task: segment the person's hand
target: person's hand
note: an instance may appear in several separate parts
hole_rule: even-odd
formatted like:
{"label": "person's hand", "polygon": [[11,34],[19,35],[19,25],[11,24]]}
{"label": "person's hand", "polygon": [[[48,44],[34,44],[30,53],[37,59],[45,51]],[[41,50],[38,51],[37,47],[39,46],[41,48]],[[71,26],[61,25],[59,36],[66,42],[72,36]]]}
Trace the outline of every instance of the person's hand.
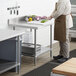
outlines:
{"label": "person's hand", "polygon": [[51,20],[52,18],[52,16],[47,17],[48,20]]}

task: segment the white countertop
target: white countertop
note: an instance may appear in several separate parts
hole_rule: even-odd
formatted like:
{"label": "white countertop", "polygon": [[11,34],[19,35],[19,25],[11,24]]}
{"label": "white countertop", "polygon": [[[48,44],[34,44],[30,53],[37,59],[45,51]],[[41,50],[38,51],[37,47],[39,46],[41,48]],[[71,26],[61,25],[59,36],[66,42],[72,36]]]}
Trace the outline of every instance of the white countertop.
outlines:
{"label": "white countertop", "polygon": [[33,29],[37,29],[45,27],[53,24],[54,23],[54,19],[48,21],[44,23],[42,23],[39,21],[34,21],[28,22],[22,21],[18,21],[18,17],[16,20],[16,17],[12,23],[11,19],[9,23],[10,26],[21,27],[29,28]]}
{"label": "white countertop", "polygon": [[0,41],[2,41],[15,37],[19,36],[25,33],[24,31],[17,31],[4,29],[0,29]]}

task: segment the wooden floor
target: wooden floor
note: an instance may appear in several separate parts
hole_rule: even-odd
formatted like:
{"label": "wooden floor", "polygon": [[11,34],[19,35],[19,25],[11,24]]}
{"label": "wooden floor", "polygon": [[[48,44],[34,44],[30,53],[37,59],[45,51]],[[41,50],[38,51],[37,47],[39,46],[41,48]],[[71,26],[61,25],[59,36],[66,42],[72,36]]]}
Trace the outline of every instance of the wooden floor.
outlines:
{"label": "wooden floor", "polygon": [[[48,52],[46,53],[45,53],[37,58],[37,65],[35,67],[33,63],[33,58],[29,57],[24,57],[23,55],[22,60],[21,69],[20,74],[18,74],[14,72],[7,72],[0,75],[1,76],[21,76],[26,73],[44,64],[48,62],[49,60],[50,62],[50,53]],[[53,55],[57,55],[59,50],[59,46],[57,42],[56,44],[53,45]],[[76,49],[76,39],[74,43],[73,40],[70,45],[71,50]]]}

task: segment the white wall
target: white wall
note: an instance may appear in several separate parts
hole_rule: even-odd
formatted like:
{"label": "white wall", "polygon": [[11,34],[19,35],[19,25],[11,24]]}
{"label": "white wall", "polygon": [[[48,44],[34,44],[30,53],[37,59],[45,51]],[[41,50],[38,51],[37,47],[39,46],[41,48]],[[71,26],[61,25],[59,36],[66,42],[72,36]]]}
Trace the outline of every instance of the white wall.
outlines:
{"label": "white wall", "polygon": [[47,16],[51,14],[49,13],[51,13],[54,2],[53,0],[20,0],[21,9],[21,13],[25,15],[33,14],[40,15],[46,15]]}
{"label": "white wall", "polygon": [[9,11],[7,11],[7,8],[10,7],[15,6],[15,0],[10,1],[12,0],[0,0],[0,28],[7,28],[7,21],[9,17],[10,19]]}
{"label": "white wall", "polygon": [[21,7],[20,12],[22,14],[26,15],[33,14],[42,15],[49,16],[54,9],[54,5],[57,0],[18,0],[18,5],[19,3]]}
{"label": "white wall", "polygon": [[18,5],[16,4],[20,5],[21,8],[18,10],[20,10],[19,14],[20,12],[20,16],[23,15],[28,15],[32,14],[41,15],[49,16],[53,10],[55,1],[53,0],[0,0],[0,28],[7,28],[7,20],[12,17],[16,17],[16,15],[12,15],[8,14],[11,12],[6,10],[8,9],[6,8],[10,7]]}

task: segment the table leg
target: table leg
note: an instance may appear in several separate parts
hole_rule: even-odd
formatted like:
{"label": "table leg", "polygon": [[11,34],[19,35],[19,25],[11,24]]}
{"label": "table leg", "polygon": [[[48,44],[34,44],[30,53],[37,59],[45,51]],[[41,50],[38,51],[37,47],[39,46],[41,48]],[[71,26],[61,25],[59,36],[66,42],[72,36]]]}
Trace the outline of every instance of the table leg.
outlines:
{"label": "table leg", "polygon": [[21,64],[21,44],[22,40],[20,39],[20,35],[19,37],[18,35],[17,39],[16,43],[17,41],[16,48],[16,64],[19,66],[16,66],[16,72],[19,73],[20,72]]}
{"label": "table leg", "polygon": [[52,48],[52,25],[50,25],[50,55],[51,59],[53,59],[53,55]]}
{"label": "table leg", "polygon": [[34,29],[34,45],[35,49],[34,56],[34,65],[36,65],[36,29]]}
{"label": "table leg", "polygon": [[15,30],[15,26],[13,26],[13,30]]}

